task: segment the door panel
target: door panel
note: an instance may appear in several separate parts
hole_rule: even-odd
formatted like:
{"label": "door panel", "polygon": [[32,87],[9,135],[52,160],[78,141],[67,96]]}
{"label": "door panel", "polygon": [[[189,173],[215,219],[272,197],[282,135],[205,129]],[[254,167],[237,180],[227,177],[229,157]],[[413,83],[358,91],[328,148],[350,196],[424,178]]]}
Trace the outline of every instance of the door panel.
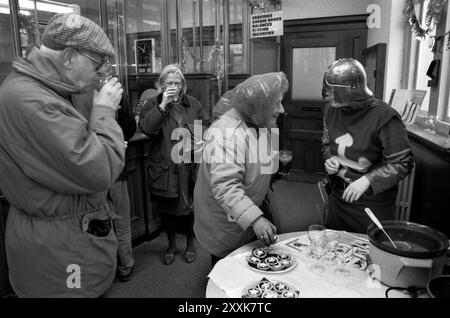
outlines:
{"label": "door panel", "polygon": [[302,45],[303,47],[293,46],[290,58],[292,59],[292,87],[296,88],[292,90],[291,99],[296,100],[316,100],[321,98],[321,92],[317,89],[322,82],[322,75],[324,71],[336,58],[336,46],[314,47],[304,47],[306,43],[311,41],[305,41],[301,44],[296,45]]}
{"label": "door panel", "polygon": [[281,124],[282,138],[282,148],[293,150],[292,172],[290,179],[315,182],[324,172],[321,150],[321,141],[323,125],[324,105],[322,101],[321,92],[323,76],[328,67],[334,60],[345,57],[361,58],[362,52],[367,42],[367,29],[361,16],[356,17],[302,20],[285,22],[285,33],[282,43],[283,56],[282,61],[282,68],[288,77],[290,86],[283,102],[287,115],[283,117]]}

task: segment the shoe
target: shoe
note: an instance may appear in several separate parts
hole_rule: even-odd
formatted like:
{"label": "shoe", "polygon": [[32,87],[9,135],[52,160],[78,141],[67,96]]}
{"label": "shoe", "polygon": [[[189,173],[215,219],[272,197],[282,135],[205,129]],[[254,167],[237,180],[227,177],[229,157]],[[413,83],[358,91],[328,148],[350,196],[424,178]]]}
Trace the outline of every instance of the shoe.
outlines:
{"label": "shoe", "polygon": [[196,251],[186,251],[185,254],[185,259],[187,263],[191,263],[195,261],[197,257],[196,253],[194,252]]}
{"label": "shoe", "polygon": [[175,258],[175,257],[174,253],[168,253],[167,250],[163,258],[164,264],[168,265],[172,264]]}
{"label": "shoe", "polygon": [[134,269],[134,265],[133,265],[129,273],[127,274],[122,274],[119,272],[117,272],[117,277],[120,282],[128,282],[131,278],[132,273]]}

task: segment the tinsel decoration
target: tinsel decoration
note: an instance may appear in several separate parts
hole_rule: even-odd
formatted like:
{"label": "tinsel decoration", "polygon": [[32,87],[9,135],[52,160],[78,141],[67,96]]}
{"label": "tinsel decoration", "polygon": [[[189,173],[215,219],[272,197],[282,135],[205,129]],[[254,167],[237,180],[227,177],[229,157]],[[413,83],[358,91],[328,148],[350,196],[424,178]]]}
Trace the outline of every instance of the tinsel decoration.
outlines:
{"label": "tinsel decoration", "polygon": [[425,23],[428,29],[430,30],[434,29],[437,24],[440,23],[442,15],[442,10],[447,1],[448,0],[430,0],[427,10],[426,17],[426,21]]}
{"label": "tinsel decoration", "polygon": [[190,56],[194,61],[195,59],[194,53],[192,49],[189,45],[188,41],[184,38],[182,40],[182,71],[183,73],[187,73],[187,60]]}
{"label": "tinsel decoration", "polygon": [[408,19],[408,21],[411,26],[411,31],[419,41],[424,40],[427,34],[428,34],[428,30],[424,29],[420,24],[419,20],[418,20],[414,9],[414,5],[413,0],[407,0],[407,5],[405,9],[404,8],[403,13]]}
{"label": "tinsel decoration", "polygon": [[266,3],[261,3],[257,0],[249,0],[248,3],[252,10],[257,9],[264,10],[269,8],[270,7],[271,7],[276,10],[279,10],[281,7],[282,0],[268,0],[269,5],[265,4]]}
{"label": "tinsel decoration", "polygon": [[449,32],[447,32],[448,38],[447,37],[447,41],[446,50],[450,50],[450,35],[448,35]]}
{"label": "tinsel decoration", "polygon": [[210,62],[214,60],[215,75],[217,80],[218,96],[221,97],[222,93],[222,84],[224,76],[224,55],[223,50],[219,42],[215,41],[214,45],[211,49],[209,53],[207,61]]}
{"label": "tinsel decoration", "polygon": [[18,16],[19,25],[20,33],[20,39],[22,48],[24,48],[22,53],[23,57],[27,57],[30,52],[34,46],[40,47],[40,38],[39,40],[40,35],[35,22],[35,17],[26,15],[19,13]]}
{"label": "tinsel decoration", "polygon": [[252,10],[256,8],[258,9],[262,9],[262,10],[266,8],[266,5],[263,3],[259,3],[258,0],[248,0],[249,4],[252,9]]}

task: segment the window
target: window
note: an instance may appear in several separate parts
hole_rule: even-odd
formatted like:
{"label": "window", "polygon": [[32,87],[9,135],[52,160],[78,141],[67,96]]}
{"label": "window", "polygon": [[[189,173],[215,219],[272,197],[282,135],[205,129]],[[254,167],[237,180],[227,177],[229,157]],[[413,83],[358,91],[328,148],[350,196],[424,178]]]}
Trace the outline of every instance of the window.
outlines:
{"label": "window", "polygon": [[[420,125],[425,125],[427,116],[436,116],[438,120],[436,127],[436,131],[447,136],[450,122],[450,109],[449,105],[450,97],[450,46],[449,34],[450,22],[449,2],[446,2],[443,9],[440,23],[436,25],[435,30],[422,41],[416,40],[415,35],[410,32],[411,27],[407,22],[405,32],[410,44],[406,49],[407,59],[406,71],[404,77],[405,88],[411,90],[413,89],[426,90],[427,94],[420,109],[416,123]],[[426,28],[426,18],[430,1],[431,0],[415,1],[415,13],[423,28]],[[437,86],[428,87],[431,78],[427,74],[431,64],[435,60],[440,60],[440,71]],[[436,43],[436,50],[432,49]],[[441,36],[441,41],[436,40]]]}
{"label": "window", "polygon": [[146,1],[130,0],[125,2],[125,26],[127,42],[127,50],[128,74],[159,73],[162,69],[163,60],[161,32],[162,24],[162,7],[159,1]]}
{"label": "window", "polygon": [[11,69],[11,62],[14,58],[14,47],[13,32],[11,28],[11,17],[8,2],[0,2],[0,30],[3,30],[0,34],[0,84],[1,84]]}
{"label": "window", "polygon": [[[73,0],[67,1],[62,0],[58,2],[54,1],[40,0],[39,1],[33,0],[18,0],[18,15],[20,39],[21,53],[22,56],[26,56],[31,49],[35,46],[40,46],[40,34],[44,29],[49,19],[56,13],[73,13],[71,12],[81,13],[80,6],[76,4],[72,4]],[[0,0],[0,3],[6,1],[4,0]],[[36,23],[36,17],[38,21]]]}
{"label": "window", "polygon": [[[207,72],[212,74],[215,70],[215,64],[213,58],[213,54],[217,48],[214,41],[219,40],[220,49],[223,50],[223,27],[224,23],[223,18],[224,8],[222,4],[212,0],[184,0],[180,2],[181,14],[180,18],[182,36],[181,41],[181,61],[185,72],[190,73]],[[243,60],[243,0],[230,0],[228,9],[229,11],[229,28],[228,33],[229,45],[228,49],[229,59],[228,73],[244,73]],[[218,31],[217,25],[220,26]]]}
{"label": "window", "polygon": [[[428,82],[428,78],[426,74],[429,66],[433,59],[433,53],[430,47],[429,37],[421,41],[417,40],[414,35],[410,31],[411,27],[408,23],[406,27],[407,36],[413,38],[411,39],[410,72],[410,78],[411,78],[408,89],[418,89],[427,91],[425,98],[420,109],[420,113],[427,114],[428,112],[430,97],[430,87],[427,86]],[[419,1],[415,6],[415,11],[421,26],[425,26],[426,13],[429,1],[430,0],[426,0],[421,3]],[[435,36],[435,30],[432,35]]]}
{"label": "window", "polygon": [[[153,73],[159,73],[165,64],[174,63],[179,63],[184,73],[213,73],[217,70],[214,58],[218,52],[223,54],[224,38],[224,10],[222,1],[210,0],[181,0],[177,1],[167,0],[127,0],[125,17],[126,31],[127,35],[129,74],[135,75]],[[244,51],[243,32],[244,10],[245,0],[230,0],[228,4],[229,14],[229,73],[246,73],[243,61]],[[155,61],[152,69],[146,67],[138,68],[135,59],[135,41],[142,39],[154,39],[155,47]],[[164,41],[168,42],[167,47],[163,47]],[[142,63],[146,65],[151,63]]]}

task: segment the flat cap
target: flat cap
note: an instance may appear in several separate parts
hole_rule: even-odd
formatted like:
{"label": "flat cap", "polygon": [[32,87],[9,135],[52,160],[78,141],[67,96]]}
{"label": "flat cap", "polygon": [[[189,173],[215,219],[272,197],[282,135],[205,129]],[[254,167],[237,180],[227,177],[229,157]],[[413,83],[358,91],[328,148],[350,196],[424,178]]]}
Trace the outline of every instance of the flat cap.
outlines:
{"label": "flat cap", "polygon": [[68,47],[81,51],[94,53],[103,56],[114,56],[114,49],[107,36],[100,26],[91,20],[76,14],[71,13],[69,14],[56,14],[50,19],[45,29],[41,39],[41,43],[48,48],[55,50],[62,50]]}

